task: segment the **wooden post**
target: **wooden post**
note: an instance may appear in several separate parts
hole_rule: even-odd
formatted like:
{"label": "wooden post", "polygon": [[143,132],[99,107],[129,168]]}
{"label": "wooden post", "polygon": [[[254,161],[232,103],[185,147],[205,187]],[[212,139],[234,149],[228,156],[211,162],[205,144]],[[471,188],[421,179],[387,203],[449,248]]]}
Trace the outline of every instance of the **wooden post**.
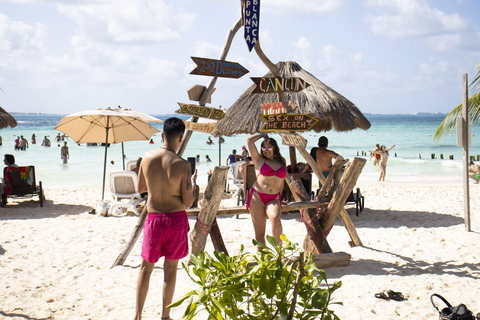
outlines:
{"label": "wooden post", "polygon": [[471,231],[470,209],[469,186],[469,167],[468,156],[469,142],[468,129],[470,125],[469,121],[468,106],[468,74],[463,74],[463,97],[462,116],[463,127],[462,137],[463,157],[464,169],[463,176],[463,180],[464,206],[464,210],[465,228],[467,232]]}
{"label": "wooden post", "polygon": [[124,262],[128,256],[139,237],[143,229],[144,223],[148,214],[147,209],[146,202],[145,205],[139,218],[132,234],[130,238],[125,246],[113,264],[111,268],[112,268],[118,265],[123,265]]}
{"label": "wooden post", "polygon": [[[327,182],[316,163],[309,153],[303,148],[298,147],[298,149],[301,154],[309,164],[312,169],[316,175],[318,179],[323,186],[319,194],[320,197],[323,197],[327,189],[323,189],[328,187],[329,183],[331,180],[330,175],[327,180]],[[342,212],[340,212],[340,217],[342,222],[345,226],[350,236],[352,241],[355,245],[359,246],[363,245],[357,233],[353,223],[343,207],[342,205]],[[356,159],[362,159],[364,162],[358,173],[350,190],[352,190],[364,165],[366,160],[361,158],[353,158]],[[337,163],[344,160],[342,156],[338,156],[334,165],[335,168]],[[326,228],[322,226],[323,230],[327,230],[331,228]],[[341,162],[342,166],[347,161]],[[346,200],[346,197],[343,203],[344,204]],[[345,172],[344,175],[345,178]]]}
{"label": "wooden post", "polygon": [[296,151],[295,147],[289,146],[290,159],[291,165],[291,171],[292,173],[296,173],[298,171],[297,166]]}
{"label": "wooden post", "polygon": [[[208,234],[212,230],[211,228],[215,223],[216,214],[222,198],[226,179],[229,168],[228,166],[216,166],[213,172],[210,182],[205,190],[201,209],[194,228],[190,234],[191,248],[191,254],[197,256],[198,256],[199,252],[204,250]],[[222,236],[218,230],[218,234],[212,235],[212,237],[217,236],[215,237]],[[222,244],[223,240],[221,240]]]}
{"label": "wooden post", "polygon": [[[332,251],[326,239],[324,232],[319,223],[318,219],[314,218],[316,213],[316,209],[316,208],[303,210],[302,216],[302,220],[306,226],[308,234],[313,243],[316,250],[312,252],[311,248],[304,248],[307,253],[331,253]],[[292,176],[288,176],[286,179],[292,193],[296,201],[307,201],[309,197],[301,181],[295,180]]]}
{"label": "wooden post", "polygon": [[227,256],[229,255],[219,228],[217,222],[216,218],[215,218],[212,226],[211,229],[210,237],[214,246],[215,251],[220,252],[224,252]]}
{"label": "wooden post", "polygon": [[324,230],[328,230],[333,226],[335,221],[337,218],[340,211],[343,207],[361,172],[367,160],[355,157],[351,164],[346,170],[343,175],[339,185],[333,196],[332,200],[329,204],[325,213],[325,214],[319,217],[321,225]]}
{"label": "wooden post", "polygon": [[[242,16],[237,21],[232,27],[229,31],[219,60],[224,60],[226,58],[232,42],[235,35],[242,25]],[[205,106],[206,102],[213,92],[218,77],[213,77],[210,81],[207,87],[204,91],[200,99],[199,104],[201,106]],[[187,130],[185,134],[181,146],[177,152],[181,157],[183,154],[193,131]],[[192,122],[198,122],[198,117],[193,117]],[[218,164],[221,165],[221,163]]]}

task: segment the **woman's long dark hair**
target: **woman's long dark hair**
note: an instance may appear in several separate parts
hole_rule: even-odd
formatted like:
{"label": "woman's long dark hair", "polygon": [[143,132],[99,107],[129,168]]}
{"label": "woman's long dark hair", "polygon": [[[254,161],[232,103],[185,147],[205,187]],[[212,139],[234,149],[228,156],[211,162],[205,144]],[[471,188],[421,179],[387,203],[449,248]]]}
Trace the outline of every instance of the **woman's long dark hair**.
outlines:
{"label": "woman's long dark hair", "polygon": [[[274,159],[275,160],[279,162],[286,168],[286,162],[285,160],[280,153],[280,151],[277,143],[275,139],[268,137],[263,140],[261,144],[261,148],[264,147],[267,142],[273,147]],[[261,151],[260,154],[265,160],[266,158],[263,153],[263,150],[259,150]]]}
{"label": "woman's long dark hair", "polygon": [[386,146],[384,145],[383,144],[380,148],[380,150],[385,152],[387,155],[388,156],[389,156],[389,152],[386,150]]}

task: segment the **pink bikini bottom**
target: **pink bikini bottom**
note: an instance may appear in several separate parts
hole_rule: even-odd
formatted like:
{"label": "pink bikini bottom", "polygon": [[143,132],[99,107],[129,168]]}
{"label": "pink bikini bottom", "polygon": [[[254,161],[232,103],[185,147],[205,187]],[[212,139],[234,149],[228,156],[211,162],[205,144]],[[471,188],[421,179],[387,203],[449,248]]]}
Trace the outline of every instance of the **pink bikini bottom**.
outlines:
{"label": "pink bikini bottom", "polygon": [[275,194],[271,194],[261,193],[252,187],[253,188],[250,188],[249,194],[246,205],[246,209],[248,210],[249,208],[249,204],[254,192],[255,192],[259,195],[260,199],[265,205],[270,202],[278,198],[280,203],[280,209],[281,207],[281,194],[279,193]]}

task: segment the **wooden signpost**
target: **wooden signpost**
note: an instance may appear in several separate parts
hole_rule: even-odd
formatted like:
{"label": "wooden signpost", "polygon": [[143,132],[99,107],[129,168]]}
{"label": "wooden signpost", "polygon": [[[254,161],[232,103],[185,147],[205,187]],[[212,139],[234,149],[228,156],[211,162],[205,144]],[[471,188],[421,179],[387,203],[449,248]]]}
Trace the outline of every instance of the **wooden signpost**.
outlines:
{"label": "wooden signpost", "polygon": [[297,147],[306,148],[307,144],[307,140],[297,133],[293,132],[278,132],[279,134],[282,138],[282,143],[283,145],[287,145],[293,147]]}
{"label": "wooden signpost", "polygon": [[187,121],[183,121],[185,125],[187,130],[188,130],[205,133],[209,134],[213,134],[215,130],[215,124],[214,122],[204,123],[195,122]]}
{"label": "wooden signpost", "polygon": [[271,77],[273,78],[265,77],[251,77],[252,81],[256,84],[256,88],[251,93],[268,93],[291,92],[298,92],[310,86],[310,84],[301,78],[297,77],[284,77],[286,78],[278,77]]}
{"label": "wooden signpost", "polygon": [[259,40],[259,24],[260,4],[260,0],[245,0],[244,25],[244,37],[246,41],[248,48],[250,52]]}
{"label": "wooden signpost", "polygon": [[176,110],[175,112],[177,113],[189,115],[196,117],[209,118],[207,119],[219,120],[223,119],[225,115],[224,111],[220,109],[213,108],[197,105],[190,104],[186,104],[178,102],[179,106],[180,104],[180,109]]}
{"label": "wooden signpost", "polygon": [[281,115],[259,115],[267,122],[260,131],[264,132],[281,131],[288,131],[292,132],[297,131],[307,131],[311,129],[319,120],[305,114],[283,114]]}
{"label": "wooden signpost", "polygon": [[193,61],[197,64],[196,68],[190,72],[190,74],[197,75],[211,76],[218,77],[235,78],[239,78],[248,73],[249,71],[244,67],[240,64],[236,62],[224,61],[212,59],[195,57],[191,57]]}

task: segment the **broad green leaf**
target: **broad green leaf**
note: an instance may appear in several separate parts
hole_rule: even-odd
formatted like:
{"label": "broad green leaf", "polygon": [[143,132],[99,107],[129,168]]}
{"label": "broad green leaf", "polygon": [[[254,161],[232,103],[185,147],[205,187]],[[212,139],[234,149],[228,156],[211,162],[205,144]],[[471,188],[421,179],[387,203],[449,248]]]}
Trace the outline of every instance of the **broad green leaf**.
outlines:
{"label": "broad green leaf", "polygon": [[189,292],[180,298],[180,299],[166,307],[169,308],[173,308],[177,307],[182,304],[185,300],[198,293],[194,290]]}

